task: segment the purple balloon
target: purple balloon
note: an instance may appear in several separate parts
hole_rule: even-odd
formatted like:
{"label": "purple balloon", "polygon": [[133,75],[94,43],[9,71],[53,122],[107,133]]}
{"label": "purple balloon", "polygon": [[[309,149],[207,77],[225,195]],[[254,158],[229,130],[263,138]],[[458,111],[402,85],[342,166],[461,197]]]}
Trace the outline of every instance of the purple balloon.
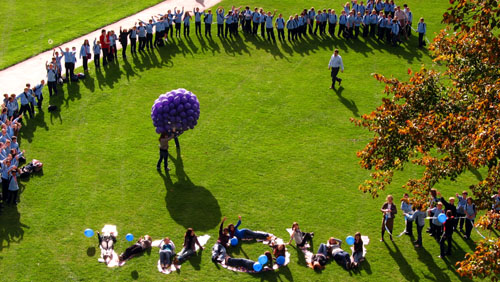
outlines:
{"label": "purple balloon", "polygon": [[185,118],[187,116],[185,112],[182,111],[182,113],[181,111],[179,115],[183,118]]}
{"label": "purple balloon", "polygon": [[184,89],[177,89],[161,95],[155,101],[151,109],[151,118],[156,129],[156,133],[160,133],[172,130],[174,126],[180,135],[184,130],[193,129],[196,124],[200,114],[199,107],[199,103],[196,95]]}
{"label": "purple balloon", "polygon": [[191,107],[191,103],[187,102],[184,104],[184,108],[186,109],[190,109]]}

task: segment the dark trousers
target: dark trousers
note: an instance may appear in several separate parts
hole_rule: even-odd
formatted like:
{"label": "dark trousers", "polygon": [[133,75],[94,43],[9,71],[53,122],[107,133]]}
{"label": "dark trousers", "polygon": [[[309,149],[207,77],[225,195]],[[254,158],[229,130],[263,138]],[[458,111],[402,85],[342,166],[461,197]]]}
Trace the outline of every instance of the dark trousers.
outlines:
{"label": "dark trousers", "polygon": [[378,29],[378,38],[379,40],[383,40],[385,35],[385,28],[383,28],[379,26]]}
{"label": "dark trousers", "polygon": [[243,228],[244,229],[240,229],[240,231],[242,234],[242,238],[245,239],[257,239],[266,240],[269,236],[269,234],[267,233],[257,231],[253,231],[249,229]]}
{"label": "dark trousers", "polygon": [[168,167],[168,150],[164,150],[160,149],[160,153],[159,154],[160,156],[157,164],[157,168],[160,169],[162,161],[164,162],[164,168],[167,169]]}
{"label": "dark trousers", "polygon": [[30,116],[33,117],[35,113],[35,110],[34,103],[32,102],[29,103]]}
{"label": "dark trousers", "polygon": [[162,46],[163,41],[162,40],[163,35],[163,31],[156,31],[155,35],[154,46]]}
{"label": "dark trousers", "polygon": [[386,29],[386,38],[388,42],[391,42],[392,38],[392,33],[390,28],[386,28],[385,31]]}
{"label": "dark trousers", "polygon": [[348,262],[350,262],[350,256],[347,252],[343,251],[334,255],[334,259],[335,261],[346,269],[348,268]]}
{"label": "dark trousers", "polygon": [[87,56],[85,56],[82,58],[83,66],[84,71],[88,71],[88,61]]}
{"label": "dark trousers", "polygon": [[134,255],[136,255],[141,253],[145,250],[139,245],[134,244],[134,245],[126,249],[124,253],[121,255],[122,259],[122,260],[126,260],[130,258]]}
{"label": "dark trousers", "polygon": [[185,24],[184,27],[183,31],[184,35],[184,37],[189,36],[190,32],[190,26]]}
{"label": "dark trousers", "polygon": [[291,41],[295,39],[295,30],[293,29],[288,29],[288,41]]}
{"label": "dark trousers", "polygon": [[336,23],[329,23],[328,31],[329,33],[332,37],[335,36],[335,31]]}
{"label": "dark trousers", "polygon": [[8,202],[12,204],[16,204],[17,202],[18,190],[14,191],[10,191],[9,189],[8,193],[9,197]]}
{"label": "dark trousers", "polygon": [[150,48],[153,49],[153,34],[151,33],[147,33],[146,36],[146,47],[149,51]]}
{"label": "dark trousers", "polygon": [[358,38],[360,30],[360,26],[355,26],[354,29],[354,37],[357,38]]}
{"label": "dark trousers", "polygon": [[393,32],[392,36],[392,40],[393,46],[397,46],[395,45],[399,44],[399,34],[394,34]]}
{"label": "dark trousers", "polygon": [[130,38],[131,45],[130,43],[131,47],[131,54],[137,53],[136,52],[136,43],[137,39],[136,38],[132,38],[131,40]]}
{"label": "dark trousers", "polygon": [[43,98],[43,94],[39,95],[41,96],[37,96],[37,105],[38,109],[41,109],[42,107]]}
{"label": "dark trousers", "polygon": [[441,225],[442,226],[436,225],[434,225],[434,230],[433,234],[435,238],[435,239],[439,241],[443,233],[443,226]]}
{"label": "dark trousers", "polygon": [[413,233],[413,221],[407,220],[406,221],[406,232],[408,235],[412,235]]}
{"label": "dark trousers", "polygon": [[224,35],[224,25],[222,24],[217,24],[217,36],[220,37]]}
{"label": "dark trousers", "polygon": [[465,216],[465,214],[457,213],[457,217],[460,217],[460,219],[456,219],[456,225],[455,229],[457,229],[458,225],[459,225],[460,230],[463,230],[463,227],[466,219],[464,218]]}
{"label": "dark trousers", "polygon": [[339,28],[337,36],[339,36],[340,38],[341,35],[345,37],[345,24],[339,24]]}
{"label": "dark trousers", "polygon": [[[448,234],[444,234],[440,239],[440,253],[441,257],[444,257],[445,255],[449,255],[451,254],[452,244],[452,233]],[[448,248],[445,252],[445,241],[447,241]]]}
{"label": "dark trousers", "polygon": [[229,257],[227,260],[226,264],[229,266],[236,267],[242,267],[246,269],[251,271],[253,270],[253,266],[255,262],[251,260],[242,258],[233,258]]}
{"label": "dark trousers", "polygon": [[417,229],[417,239],[416,244],[420,245],[421,247],[422,245],[422,231],[424,227],[424,225],[420,226],[417,224],[416,223]]}
{"label": "dark trousers", "polygon": [[225,23],[227,24],[225,24],[224,37],[227,38],[228,33],[229,31],[229,33],[232,38],[233,34],[232,29],[232,24]]}
{"label": "dark trousers", "polygon": [[57,93],[57,82],[55,81],[48,81],[48,82],[49,96],[52,96],[53,91],[55,96]]}
{"label": "dark trousers", "polygon": [[200,34],[201,36],[201,21],[199,22],[195,22],[195,31],[196,35]]}
{"label": "dark trousers", "polygon": [[273,28],[266,28],[267,38],[270,42],[272,38],[273,42],[277,42],[276,41]]}
{"label": "dark trousers", "polygon": [[108,56],[109,50],[110,49],[104,48],[102,49],[103,53],[103,66],[106,66],[107,65],[107,61],[109,54]]}
{"label": "dark trousers", "polygon": [[363,28],[363,37],[367,37],[369,33],[369,25],[364,25]]}
{"label": "dark trousers", "polygon": [[257,35],[259,24],[258,22],[253,22],[253,27],[252,34]]}
{"label": "dark trousers", "polygon": [[114,57],[117,61],[117,49],[116,44],[111,46],[110,47],[111,50],[110,55],[112,61]]}
{"label": "dark trousers", "polygon": [[311,233],[308,233],[302,232],[302,242],[299,244],[296,245],[299,247],[303,247],[308,241],[310,242],[312,241],[312,237]]}
{"label": "dark trousers", "polygon": [[125,58],[126,58],[126,54],[127,44],[122,44],[122,57]]}
{"label": "dark trousers", "polygon": [[146,44],[146,37],[139,37],[139,51],[143,51]]}
{"label": "dark trousers", "polygon": [[265,37],[265,23],[260,23],[261,33],[261,35],[264,39]]}
{"label": "dark trousers", "polygon": [[100,68],[100,54],[94,54],[94,64],[96,68]]}
{"label": "dark trousers", "polygon": [[172,259],[175,255],[172,251],[167,249],[168,250],[162,250],[159,255],[160,257],[160,261],[161,265],[167,266],[172,264]]}
{"label": "dark trousers", "polygon": [[24,105],[21,105],[20,109],[19,114],[20,115],[26,116],[26,112],[28,112],[31,119],[31,117],[32,117],[29,103]]}
{"label": "dark trousers", "polygon": [[175,23],[175,33],[176,37],[180,37],[181,33],[181,23]]}
{"label": "dark trousers", "polygon": [[338,81],[340,83],[342,80],[339,78],[337,76],[340,69],[339,67],[334,67],[336,68],[332,68],[331,71],[332,83],[331,87],[334,88],[335,86],[335,82]]}
{"label": "dark trousers", "polygon": [[[382,223],[381,236],[383,240],[384,236],[384,235],[386,231],[386,226],[387,228],[392,235],[393,230],[393,228],[394,218],[387,218],[386,220],[384,219]],[[390,237],[392,241],[392,236],[391,234]]]}
{"label": "dark trousers", "polygon": [[471,232],[473,227],[474,221],[469,219],[465,219],[465,236],[466,238],[470,238]]}
{"label": "dark trousers", "polygon": [[69,82],[71,78],[72,77],[74,76],[74,63],[65,63],[66,74],[66,78],[67,78]]}
{"label": "dark trousers", "polygon": [[8,188],[9,186],[8,179],[6,179],[2,178],[2,199],[5,204],[8,200],[9,191]]}
{"label": "dark trousers", "polygon": [[419,43],[419,47],[422,47],[426,45],[424,41],[424,33],[419,33],[418,41]]}
{"label": "dark trousers", "polygon": [[277,28],[278,38],[280,40],[285,41],[284,29],[283,28],[279,28],[278,30]]}
{"label": "dark trousers", "polygon": [[375,34],[376,24],[370,24],[370,36],[375,37]]}
{"label": "dark trousers", "polygon": [[205,36],[209,36],[212,37],[211,32],[211,24],[209,23],[205,23]]}
{"label": "dark trousers", "polygon": [[314,29],[314,33],[313,31],[314,35],[316,35],[319,27],[320,30],[320,34],[321,32],[320,24],[321,25],[319,22],[316,22],[316,25]]}
{"label": "dark trousers", "polygon": [[173,37],[173,28],[174,28],[173,24],[171,24],[168,29],[167,31],[167,36],[165,37],[168,37],[168,30],[170,31],[170,35],[172,39]]}

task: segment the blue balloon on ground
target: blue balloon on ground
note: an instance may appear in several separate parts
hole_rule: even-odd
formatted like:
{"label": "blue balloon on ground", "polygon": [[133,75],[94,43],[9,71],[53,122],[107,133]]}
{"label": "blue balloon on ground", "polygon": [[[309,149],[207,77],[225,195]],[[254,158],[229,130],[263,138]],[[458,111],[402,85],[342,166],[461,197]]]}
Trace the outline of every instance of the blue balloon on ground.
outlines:
{"label": "blue balloon on ground", "polygon": [[283,256],[279,256],[276,260],[277,264],[280,265],[284,265],[285,263],[285,257]]}
{"label": "blue balloon on ground", "polygon": [[238,245],[238,239],[235,237],[233,237],[230,241],[231,245],[234,246]]}
{"label": "blue balloon on ground", "polygon": [[134,238],[133,234],[129,233],[125,236],[125,237],[128,242],[129,240],[129,242],[134,240]]}
{"label": "blue balloon on ground", "polygon": [[447,219],[446,215],[443,213],[442,213],[438,215],[438,220],[440,223],[444,223]]}
{"label": "blue balloon on ground", "polygon": [[260,257],[259,255],[258,262],[263,265],[267,263],[268,261],[268,259],[266,255],[261,255]]}
{"label": "blue balloon on ground", "polygon": [[355,240],[353,236],[348,236],[346,239],[346,243],[349,245],[353,245],[355,241]]}
{"label": "blue balloon on ground", "polygon": [[262,264],[261,264],[257,262],[255,263],[254,263],[253,267],[254,271],[259,272],[262,270]]}
{"label": "blue balloon on ground", "polygon": [[84,231],[84,235],[89,238],[94,236],[94,231],[91,229],[89,228]]}

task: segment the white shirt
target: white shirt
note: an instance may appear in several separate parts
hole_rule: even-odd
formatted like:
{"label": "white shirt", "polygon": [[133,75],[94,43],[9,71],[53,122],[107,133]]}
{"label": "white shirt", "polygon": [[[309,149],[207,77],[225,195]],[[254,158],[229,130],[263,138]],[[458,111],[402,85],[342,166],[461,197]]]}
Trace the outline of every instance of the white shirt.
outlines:
{"label": "white shirt", "polygon": [[333,54],[329,62],[329,68],[336,68],[340,67],[340,68],[343,72],[344,68],[342,59],[340,55],[335,56],[335,54]]}

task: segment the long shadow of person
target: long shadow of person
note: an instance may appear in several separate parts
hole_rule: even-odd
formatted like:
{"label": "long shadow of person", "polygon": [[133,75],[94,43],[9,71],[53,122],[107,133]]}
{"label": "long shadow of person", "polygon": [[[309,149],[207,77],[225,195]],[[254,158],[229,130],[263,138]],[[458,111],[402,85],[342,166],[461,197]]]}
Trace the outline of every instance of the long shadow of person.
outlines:
{"label": "long shadow of person", "polygon": [[0,252],[5,248],[9,247],[12,242],[16,243],[20,243],[23,239],[24,235],[24,229],[29,228],[30,227],[20,222],[21,216],[16,206],[12,206],[10,207],[6,207],[0,215]]}
{"label": "long shadow of person", "polygon": [[400,273],[409,281],[419,281],[419,277],[417,275],[413,270],[411,266],[407,261],[395,243],[391,244],[393,245],[395,249],[390,248],[388,244],[384,241],[385,246],[386,246],[389,253],[394,260],[398,265]]}
{"label": "long shadow of person", "polygon": [[341,85],[336,92],[338,98],[341,103],[352,112],[355,117],[359,117],[359,110],[354,100],[350,100],[342,96],[342,92],[344,88]]}
{"label": "long shadow of person", "polygon": [[180,154],[180,150],[177,150],[177,155],[175,159],[171,154],[170,157],[175,166],[175,173],[177,177],[177,182],[173,183],[169,174],[165,175],[161,174],[163,178],[167,192],[165,199],[167,209],[174,220],[185,228],[191,227],[195,230],[204,231],[211,229],[218,225],[221,217],[220,207],[217,201],[210,191],[204,187],[195,185],[185,173],[182,158]]}

